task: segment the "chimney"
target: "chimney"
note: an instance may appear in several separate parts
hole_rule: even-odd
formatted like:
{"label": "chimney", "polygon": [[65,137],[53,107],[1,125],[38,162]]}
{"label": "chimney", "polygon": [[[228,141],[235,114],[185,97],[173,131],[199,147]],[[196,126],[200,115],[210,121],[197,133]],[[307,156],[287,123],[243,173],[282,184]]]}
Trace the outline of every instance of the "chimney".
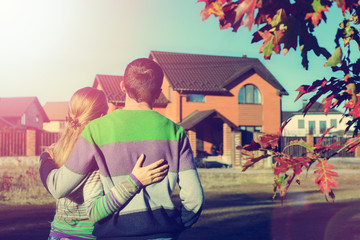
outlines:
{"label": "chimney", "polygon": [[307,99],[303,99],[303,109],[306,107],[307,103]]}

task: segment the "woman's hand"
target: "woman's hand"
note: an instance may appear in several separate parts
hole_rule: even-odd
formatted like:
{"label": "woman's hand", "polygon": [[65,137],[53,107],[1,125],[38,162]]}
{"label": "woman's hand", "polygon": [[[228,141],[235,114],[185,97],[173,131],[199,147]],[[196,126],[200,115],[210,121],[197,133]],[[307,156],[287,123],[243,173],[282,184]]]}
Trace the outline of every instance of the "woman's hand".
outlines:
{"label": "woman's hand", "polygon": [[163,159],[160,160],[145,167],[142,167],[145,158],[143,153],[138,159],[132,171],[132,174],[141,182],[143,186],[146,186],[156,182],[160,181],[167,175],[169,166],[168,166],[167,162]]}

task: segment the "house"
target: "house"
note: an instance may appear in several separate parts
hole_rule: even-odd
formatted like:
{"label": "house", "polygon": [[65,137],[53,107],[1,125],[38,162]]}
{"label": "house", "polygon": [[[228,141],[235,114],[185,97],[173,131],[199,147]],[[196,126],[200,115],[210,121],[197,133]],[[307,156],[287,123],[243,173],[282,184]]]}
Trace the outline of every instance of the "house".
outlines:
{"label": "house", "polygon": [[[343,116],[343,113],[339,111],[334,109],[330,109],[327,115],[324,114],[323,107],[324,105],[316,101],[309,110],[305,116],[302,112],[303,108],[299,109],[298,111],[284,111],[282,115],[282,120],[284,121],[291,118],[291,120],[286,126],[283,130],[283,136],[304,136],[311,133],[314,137],[320,137],[328,128],[333,127],[326,136],[344,136],[344,132],[347,126],[346,122],[352,119]],[[347,134],[348,137],[352,136],[352,127]],[[304,107],[307,104],[304,101]]]}
{"label": "house", "polygon": [[45,122],[43,125],[43,129],[49,132],[61,132],[65,125],[67,114],[68,116],[69,102],[62,101],[64,102],[47,102],[44,106],[43,108],[49,119],[49,122]]}
{"label": "house", "polygon": [[[181,53],[151,51],[149,57],[160,64],[165,75],[162,87],[162,94],[155,104],[154,109],[185,128],[188,134],[190,142],[195,154],[211,155],[215,152],[221,154],[223,158],[230,159],[233,163],[235,158],[234,154],[236,146],[244,142],[239,131],[243,131],[243,136],[253,132],[276,133],[281,125],[281,99],[283,95],[289,95],[277,80],[258,59],[245,57],[234,57]],[[112,105],[112,110],[123,106],[125,98],[119,87],[122,76],[96,75],[93,86],[104,91]]]}
{"label": "house", "polygon": [[38,97],[10,97],[8,98],[0,98],[0,117],[5,120],[16,128],[29,128],[43,129],[43,122],[50,122],[43,108],[37,98]]}

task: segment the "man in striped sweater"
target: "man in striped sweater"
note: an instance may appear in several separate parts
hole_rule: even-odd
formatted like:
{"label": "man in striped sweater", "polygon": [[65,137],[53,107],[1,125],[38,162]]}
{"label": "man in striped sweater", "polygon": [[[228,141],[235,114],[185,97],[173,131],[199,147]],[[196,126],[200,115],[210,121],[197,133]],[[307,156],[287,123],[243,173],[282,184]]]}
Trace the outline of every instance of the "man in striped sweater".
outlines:
{"label": "man in striped sweater", "polygon": [[[163,78],[163,72],[158,64],[148,58],[141,58],[130,63],[125,70],[124,81],[120,83],[122,91],[126,93],[125,107],[93,121],[86,126],[75,146],[74,150],[63,167],[57,170],[50,167],[46,159],[40,163],[43,167],[42,176],[50,192],[57,192],[60,197],[66,196],[83,183],[94,168],[98,168],[103,189],[106,195],[118,183],[124,180],[131,172],[137,158],[144,152],[146,158],[143,165],[148,165],[160,159],[167,160],[169,167],[169,173],[161,182],[145,187],[120,211],[96,223],[93,234],[99,239],[176,239],[180,232],[192,226],[199,218],[204,202],[204,194],[194,162],[192,151],[184,129],[160,114],[151,109],[155,101],[160,95]],[[171,199],[174,189],[179,184],[181,204],[179,208],[175,206]],[[90,199],[99,197],[97,187],[92,193],[88,191],[84,198]]]}

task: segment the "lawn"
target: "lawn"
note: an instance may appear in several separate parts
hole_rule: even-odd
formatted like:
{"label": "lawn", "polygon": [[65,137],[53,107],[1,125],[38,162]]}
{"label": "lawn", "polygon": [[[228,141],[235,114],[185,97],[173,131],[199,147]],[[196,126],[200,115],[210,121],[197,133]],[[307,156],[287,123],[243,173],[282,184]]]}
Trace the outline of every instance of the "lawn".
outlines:
{"label": "lawn", "polygon": [[[294,239],[360,239],[360,230],[358,226],[360,222],[360,170],[348,168],[336,169],[339,173],[338,181],[339,185],[335,190],[336,198],[335,203],[327,202],[314,183],[314,177],[311,172],[301,175],[301,184],[291,186],[287,198],[283,205],[277,197],[273,201],[272,176],[271,171],[262,169],[251,169],[244,173],[239,169],[199,169],[199,173],[204,189],[206,200],[205,207],[199,220],[193,227],[182,234],[180,240],[196,239],[200,240],[255,239],[289,240]],[[4,170],[3,167],[1,174],[14,175],[12,185],[8,192],[1,191],[2,203],[0,207],[0,239],[12,240],[25,238],[30,240],[46,239],[49,229],[49,223],[52,219],[55,207],[52,199],[42,186],[37,176],[34,180],[28,168],[24,168],[16,175],[18,168]],[[25,185],[27,189],[22,189],[19,183],[21,175],[30,178]],[[179,201],[178,195],[174,194],[174,201]],[[34,187],[36,194],[29,190]],[[13,190],[18,193],[10,194]]]}

